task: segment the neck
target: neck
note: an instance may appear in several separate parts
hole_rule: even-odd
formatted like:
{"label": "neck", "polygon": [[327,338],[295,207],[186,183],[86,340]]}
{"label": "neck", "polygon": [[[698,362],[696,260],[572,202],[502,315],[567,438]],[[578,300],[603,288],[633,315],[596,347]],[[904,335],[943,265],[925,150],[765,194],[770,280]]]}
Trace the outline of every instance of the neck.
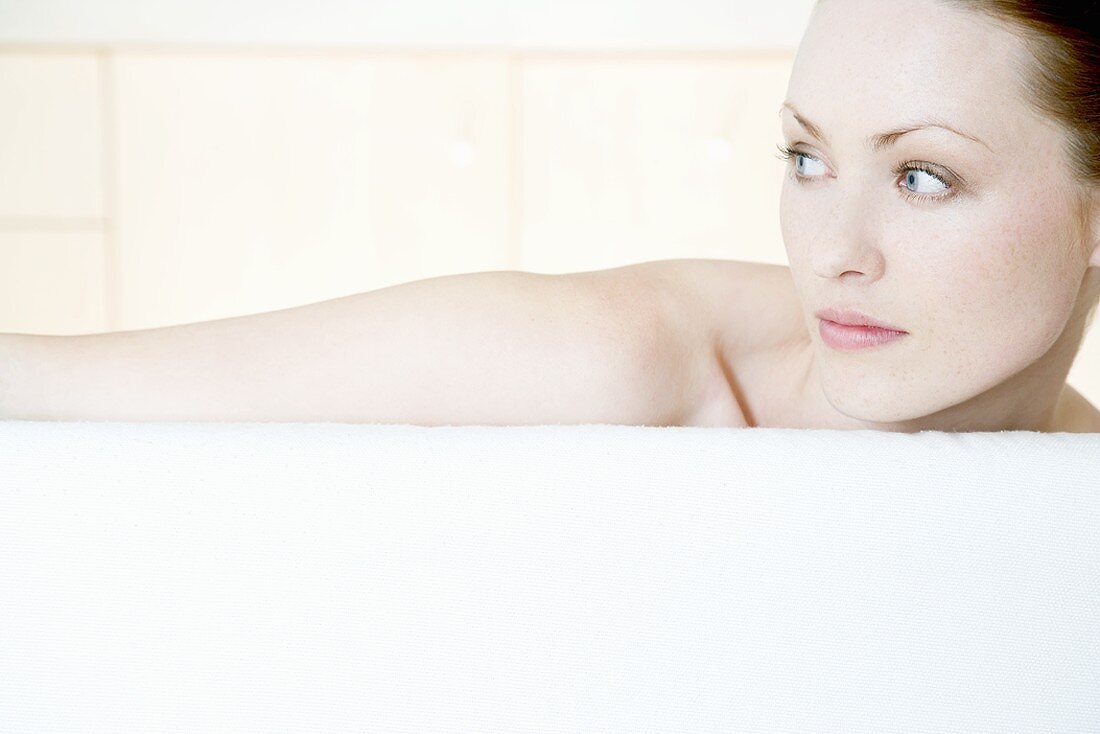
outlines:
{"label": "neck", "polygon": [[873,430],[912,433],[921,431],[974,432],[1025,431],[1060,432],[1070,419],[1072,390],[1065,382],[1082,338],[1084,325],[1071,322],[1054,346],[1040,359],[1001,383],[964,401],[932,413],[909,419],[887,422],[864,420],[842,413],[830,403],[821,386],[817,349],[812,341],[806,343],[799,357],[804,365],[798,394],[802,395],[799,414],[789,416],[788,427],[852,430]]}

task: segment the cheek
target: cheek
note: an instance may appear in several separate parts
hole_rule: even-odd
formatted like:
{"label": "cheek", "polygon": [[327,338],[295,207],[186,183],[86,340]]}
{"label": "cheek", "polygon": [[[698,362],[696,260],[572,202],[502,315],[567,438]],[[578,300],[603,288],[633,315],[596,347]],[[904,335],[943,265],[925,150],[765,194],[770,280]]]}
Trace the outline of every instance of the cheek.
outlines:
{"label": "cheek", "polygon": [[793,213],[791,210],[791,198],[788,193],[788,187],[790,182],[784,176],[779,199],[779,219],[782,241],[789,254],[792,244],[791,238],[794,237],[791,229]]}
{"label": "cheek", "polygon": [[828,221],[827,212],[818,210],[825,197],[806,196],[799,188],[800,184],[790,179],[789,174],[785,172],[779,200],[779,213],[781,238],[792,266],[796,266],[809,256],[809,249],[814,239],[823,237],[822,223]]}
{"label": "cheek", "polygon": [[972,218],[969,222],[923,240],[922,256],[906,262],[906,270],[926,286],[924,294],[913,294],[922,300],[929,326],[938,334],[946,348],[971,349],[1002,354],[1019,353],[1023,356],[1039,356],[1053,345],[1073,309],[1077,293],[1072,261],[1066,257],[1066,248],[1071,247],[1069,233],[1058,220],[1032,203],[1028,209],[998,217]]}

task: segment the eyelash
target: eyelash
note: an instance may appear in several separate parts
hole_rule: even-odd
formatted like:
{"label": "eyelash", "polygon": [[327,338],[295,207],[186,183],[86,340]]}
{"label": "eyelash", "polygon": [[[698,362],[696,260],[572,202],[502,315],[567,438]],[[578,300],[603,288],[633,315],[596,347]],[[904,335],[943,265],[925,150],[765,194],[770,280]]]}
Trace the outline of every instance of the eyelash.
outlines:
{"label": "eyelash", "polygon": [[[954,186],[925,164],[917,162],[907,162],[894,169],[893,173],[898,176],[910,170],[916,170],[926,173],[944,184],[953,193],[935,195],[914,193],[905,189],[902,194],[908,199],[922,202],[947,200],[953,196]],[[785,161],[789,161],[798,155],[815,160],[819,159],[797,148],[783,145],[779,145],[780,154],[778,157]],[[807,183],[809,178],[798,175],[794,170],[794,166],[787,166],[791,173],[791,178],[801,184]]]}

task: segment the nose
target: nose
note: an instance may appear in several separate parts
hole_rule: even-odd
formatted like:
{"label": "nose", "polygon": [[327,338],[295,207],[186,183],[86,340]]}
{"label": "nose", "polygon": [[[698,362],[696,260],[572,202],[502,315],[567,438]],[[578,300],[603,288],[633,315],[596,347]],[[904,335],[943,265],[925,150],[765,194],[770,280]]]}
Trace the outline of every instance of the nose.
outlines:
{"label": "nose", "polygon": [[880,231],[875,225],[874,207],[869,204],[870,199],[851,187],[847,191],[835,181],[827,214],[810,246],[810,258],[815,275],[824,279],[852,279],[861,277],[874,279],[881,275],[884,268],[883,254],[880,245]]}

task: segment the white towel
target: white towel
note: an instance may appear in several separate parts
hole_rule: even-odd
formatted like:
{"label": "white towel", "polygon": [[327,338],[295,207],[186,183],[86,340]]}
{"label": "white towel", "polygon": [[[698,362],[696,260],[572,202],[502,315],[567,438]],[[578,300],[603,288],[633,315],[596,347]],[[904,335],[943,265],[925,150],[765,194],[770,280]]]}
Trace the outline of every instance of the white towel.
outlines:
{"label": "white towel", "polygon": [[1100,435],[1026,432],[901,434],[871,431],[583,426],[413,426],[340,424],[78,423],[0,421],[0,732],[921,732],[1100,732]]}

